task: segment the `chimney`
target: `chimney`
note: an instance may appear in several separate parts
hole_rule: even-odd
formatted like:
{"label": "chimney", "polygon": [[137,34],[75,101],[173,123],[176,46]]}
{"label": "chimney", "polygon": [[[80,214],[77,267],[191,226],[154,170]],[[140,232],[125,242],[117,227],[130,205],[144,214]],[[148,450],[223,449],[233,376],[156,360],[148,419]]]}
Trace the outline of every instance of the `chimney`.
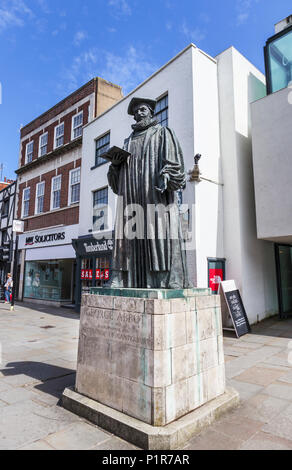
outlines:
{"label": "chimney", "polygon": [[283,20],[282,20],[275,25],[275,34],[277,34],[284,30],[285,29],[290,26],[292,26],[292,15],[289,16]]}

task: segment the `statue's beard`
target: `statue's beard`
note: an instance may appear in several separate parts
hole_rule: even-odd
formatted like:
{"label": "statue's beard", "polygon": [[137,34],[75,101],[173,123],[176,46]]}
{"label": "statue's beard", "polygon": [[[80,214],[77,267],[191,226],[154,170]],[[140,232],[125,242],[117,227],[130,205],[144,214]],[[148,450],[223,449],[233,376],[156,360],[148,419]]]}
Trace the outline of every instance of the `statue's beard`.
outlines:
{"label": "statue's beard", "polygon": [[146,129],[151,126],[157,124],[157,122],[152,116],[148,116],[144,118],[132,125],[132,129],[135,131],[138,130],[142,130]]}

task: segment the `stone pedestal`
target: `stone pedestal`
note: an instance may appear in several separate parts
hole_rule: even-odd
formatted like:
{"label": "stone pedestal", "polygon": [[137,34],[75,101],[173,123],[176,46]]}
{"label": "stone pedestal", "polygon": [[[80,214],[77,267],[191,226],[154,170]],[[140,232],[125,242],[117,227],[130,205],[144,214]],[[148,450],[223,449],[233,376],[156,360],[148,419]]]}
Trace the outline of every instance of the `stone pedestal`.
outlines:
{"label": "stone pedestal", "polygon": [[91,294],[83,295],[81,313],[77,373],[75,392],[128,416],[155,427],[166,426],[225,393],[225,375],[220,300],[219,296],[210,295],[209,289],[192,289],[172,291],[168,290],[120,289],[93,288]]}

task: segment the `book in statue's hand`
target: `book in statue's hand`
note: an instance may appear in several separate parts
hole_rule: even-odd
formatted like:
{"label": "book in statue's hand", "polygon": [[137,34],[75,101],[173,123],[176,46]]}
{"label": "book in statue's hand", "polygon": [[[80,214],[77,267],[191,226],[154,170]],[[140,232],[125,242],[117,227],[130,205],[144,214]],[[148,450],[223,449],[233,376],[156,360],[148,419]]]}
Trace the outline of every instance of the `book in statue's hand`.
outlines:
{"label": "book in statue's hand", "polygon": [[113,164],[113,165],[117,165],[117,166],[125,162],[130,154],[129,152],[116,146],[112,146],[108,151],[101,155],[101,157],[107,160]]}

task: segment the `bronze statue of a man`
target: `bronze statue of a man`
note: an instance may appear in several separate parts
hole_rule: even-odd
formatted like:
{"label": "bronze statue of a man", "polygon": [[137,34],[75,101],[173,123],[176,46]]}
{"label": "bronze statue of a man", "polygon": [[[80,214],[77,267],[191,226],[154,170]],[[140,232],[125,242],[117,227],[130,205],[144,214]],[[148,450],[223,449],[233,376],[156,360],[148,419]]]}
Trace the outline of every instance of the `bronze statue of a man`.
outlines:
{"label": "bronze statue of a man", "polygon": [[[136,124],[132,125],[133,133],[124,141],[124,149],[131,154],[126,161],[116,156],[109,168],[108,177],[109,185],[116,194],[121,197],[118,205],[115,229],[115,240],[113,256],[111,286],[129,288],[155,288],[178,289],[191,287],[188,279],[186,257],[183,242],[177,200],[177,191],[186,187],[186,180],[182,150],[176,136],[170,128],[161,126],[153,117],[156,103],[155,99],[133,98],[128,106],[128,114],[134,116]],[[128,221],[129,207],[136,213],[135,229],[139,235],[134,238],[123,235],[123,228]],[[170,209],[164,212],[161,208]],[[137,206],[142,209],[137,211]]]}

